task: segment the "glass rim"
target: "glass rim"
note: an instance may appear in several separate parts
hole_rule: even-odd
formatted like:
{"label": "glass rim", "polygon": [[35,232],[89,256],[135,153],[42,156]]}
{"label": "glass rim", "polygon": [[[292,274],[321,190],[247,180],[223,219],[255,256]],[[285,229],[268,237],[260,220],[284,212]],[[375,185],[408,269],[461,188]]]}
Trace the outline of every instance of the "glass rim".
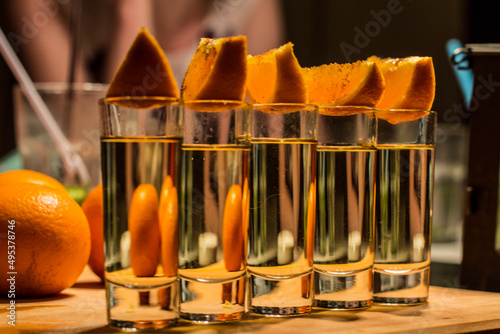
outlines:
{"label": "glass rim", "polygon": [[[78,82],[71,84],[64,82],[36,82],[33,84],[37,92],[42,93],[65,93],[70,90],[77,92],[104,92],[108,90],[109,84],[102,83],[84,82]],[[15,83],[13,87],[14,91],[22,91],[22,87],[19,83]]]}
{"label": "glass rim", "polygon": [[373,113],[378,120],[383,120],[394,125],[401,123],[413,122],[414,121],[423,122],[421,121],[430,122],[437,122],[437,112],[433,111],[428,111],[420,109],[387,109],[383,110],[377,110]]}
{"label": "glass rim", "polygon": [[318,114],[325,116],[333,116],[337,117],[346,116],[352,116],[362,114],[367,114],[374,115],[375,111],[376,111],[374,107],[362,106],[345,106],[329,105],[318,105]]}
{"label": "glass rim", "polygon": [[318,106],[318,109],[327,109],[325,108],[332,109],[359,109],[368,110],[372,111],[377,110],[374,106],[370,106],[352,105],[344,105],[326,104],[320,104],[316,106]]}
{"label": "glass rim", "polygon": [[296,103],[290,102],[292,103],[268,103],[252,104],[252,109],[262,112],[270,114],[288,114],[297,112],[302,111],[313,111],[317,112],[318,106],[314,104],[306,103]]}
{"label": "glass rim", "polygon": [[431,110],[420,109],[416,108],[412,109],[413,108],[392,108],[382,109],[374,108],[374,111],[378,113],[381,112],[381,113],[388,112],[386,113],[393,112],[407,112],[411,113],[416,112],[424,112],[430,114],[434,114],[438,112]]}
{"label": "glass rim", "polygon": [[174,97],[154,96],[117,96],[113,97],[106,97],[99,99],[99,105],[103,106],[106,105],[111,105],[122,108],[133,109],[155,109],[171,105],[175,106],[180,104],[179,99]]}
{"label": "glass rim", "polygon": [[174,97],[156,96],[114,96],[110,97],[105,97],[101,99],[104,102],[112,102],[110,103],[117,101],[131,101],[135,100],[142,101],[163,101],[168,102],[173,101],[177,102],[180,101],[179,98]]}
{"label": "glass rim", "polygon": [[[185,107],[189,109],[194,109],[193,107],[199,106],[203,109],[209,109],[203,111],[210,111],[211,108],[214,108],[211,111],[217,111],[233,109],[246,108],[251,108],[252,105],[248,102],[239,100],[217,99],[205,100],[186,100],[181,98],[180,103]],[[213,105],[214,107],[208,107]]]}
{"label": "glass rim", "polygon": [[270,103],[256,103],[252,104],[253,108],[258,107],[266,106],[264,107],[271,106],[280,106],[287,107],[292,106],[290,107],[300,106],[304,106],[308,108],[312,108],[317,109],[318,105],[316,104],[304,102],[305,103],[297,102],[276,102],[278,103],[272,102],[268,102]]}

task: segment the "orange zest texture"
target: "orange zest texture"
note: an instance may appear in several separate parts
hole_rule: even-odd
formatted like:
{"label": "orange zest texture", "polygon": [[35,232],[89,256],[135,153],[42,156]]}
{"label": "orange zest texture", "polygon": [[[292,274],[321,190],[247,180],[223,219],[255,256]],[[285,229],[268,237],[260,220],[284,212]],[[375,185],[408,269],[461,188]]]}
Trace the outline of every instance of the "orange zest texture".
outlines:
{"label": "orange zest texture", "polygon": [[231,37],[214,39],[206,38],[202,38],[192,59],[189,65],[181,87],[181,96],[185,101],[196,100],[233,100],[240,101],[244,100],[245,86],[247,71],[246,57],[247,53],[247,41],[246,36],[235,36]]}
{"label": "orange zest texture", "polygon": [[139,32],[114,76],[107,91],[106,97],[130,97],[134,98],[153,97],[166,97],[179,98],[179,90],[169,63],[164,53],[155,38],[149,33],[147,29],[143,28]]}
{"label": "orange zest texture", "polygon": [[156,272],[160,254],[160,236],[158,212],[158,196],[156,188],[150,184],[141,184],[135,190],[132,196],[129,211],[128,222],[128,226],[130,234],[130,261],[132,269],[135,275],[139,277],[147,277],[154,276]]}
{"label": "orange zest texture", "polygon": [[358,61],[353,63],[339,64],[328,64],[302,69],[303,74],[308,92],[309,102],[320,105],[353,106],[361,106],[374,107],[381,99],[385,89],[384,79],[381,71],[375,62],[362,61]]}
{"label": "orange zest texture", "polygon": [[375,61],[381,69],[386,83],[386,87],[382,99],[375,105],[379,109],[418,109],[427,111],[431,110],[435,95],[435,76],[433,62],[431,57],[422,57],[390,58],[382,59],[372,56],[368,60]]}
{"label": "orange zest texture", "polygon": [[263,54],[247,57],[248,70],[247,85],[246,84],[247,95],[252,103],[256,104],[265,103],[307,103],[307,92],[305,83],[299,63],[293,52],[293,43],[288,43],[278,48],[271,50]]}
{"label": "orange zest texture", "polygon": [[377,62],[381,69],[386,83],[386,87],[383,97],[376,106],[382,112],[378,112],[378,118],[382,119],[394,124],[405,121],[411,121],[424,116],[431,110],[435,95],[435,75],[432,57],[421,57],[391,58],[381,59],[375,56],[373,56],[368,59]]}

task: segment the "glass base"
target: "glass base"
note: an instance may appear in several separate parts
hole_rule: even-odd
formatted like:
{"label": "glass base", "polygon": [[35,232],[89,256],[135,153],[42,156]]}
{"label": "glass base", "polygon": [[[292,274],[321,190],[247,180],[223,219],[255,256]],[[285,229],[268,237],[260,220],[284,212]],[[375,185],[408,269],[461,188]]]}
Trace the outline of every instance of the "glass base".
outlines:
{"label": "glass base", "polygon": [[371,306],[373,297],[372,288],[373,277],[372,268],[370,268],[350,274],[334,275],[315,271],[314,276],[314,285],[315,295],[313,305],[317,307],[340,310],[363,309]]}
{"label": "glass base", "polygon": [[176,319],[170,320],[146,321],[133,321],[111,320],[109,322],[109,326],[112,327],[118,328],[123,331],[134,331],[132,332],[143,331],[158,330],[174,326],[177,324],[177,317]]}
{"label": "glass base", "polygon": [[374,293],[373,302],[377,304],[394,305],[415,305],[425,303],[428,298],[429,279],[430,269],[429,267],[405,274],[395,274],[382,270],[378,270],[375,266],[374,273]]}
{"label": "glass base", "polygon": [[320,308],[325,308],[335,310],[359,310],[369,308],[372,304],[372,300],[360,301],[342,301],[320,300],[314,300],[313,306]]}
{"label": "glass base", "polygon": [[178,283],[175,282],[165,286],[145,289],[145,288],[138,289],[115,284],[108,281],[106,284],[107,301],[108,305],[108,325],[130,331],[155,330],[173,326],[176,324],[179,316],[178,311]]}
{"label": "glass base", "polygon": [[256,314],[279,317],[303,315],[309,313],[312,309],[312,272],[304,275],[295,277],[278,279],[274,278],[266,278],[250,274],[249,277],[249,311]]}
{"label": "glass base", "polygon": [[202,323],[233,322],[242,319],[245,314],[245,277],[244,276],[229,281],[219,282],[210,282],[181,278],[181,294],[180,317],[191,322]]}

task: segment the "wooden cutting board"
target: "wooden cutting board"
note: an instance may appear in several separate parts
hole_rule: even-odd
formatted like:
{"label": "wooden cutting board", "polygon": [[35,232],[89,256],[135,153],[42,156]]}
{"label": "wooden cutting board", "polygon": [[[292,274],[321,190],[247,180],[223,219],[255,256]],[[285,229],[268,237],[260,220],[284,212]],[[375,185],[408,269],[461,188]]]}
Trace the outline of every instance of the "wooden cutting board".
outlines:
{"label": "wooden cutting board", "polygon": [[[375,306],[365,311],[341,311],[315,310],[307,316],[292,318],[268,318],[250,315],[244,320],[237,323],[221,325],[194,325],[181,321],[179,325],[166,331],[174,333],[186,333],[191,332],[199,334],[232,333],[270,333],[274,334],[339,333],[422,333],[453,333],[500,329],[500,293],[483,292],[436,287],[430,287],[429,303],[417,306],[403,307]],[[115,329],[107,327],[106,318],[105,293],[103,286],[90,270],[86,269],[76,284],[55,297],[44,299],[16,299],[16,327],[8,325],[8,299],[0,299],[0,333],[44,332],[73,333],[89,332],[94,333],[119,333]]]}

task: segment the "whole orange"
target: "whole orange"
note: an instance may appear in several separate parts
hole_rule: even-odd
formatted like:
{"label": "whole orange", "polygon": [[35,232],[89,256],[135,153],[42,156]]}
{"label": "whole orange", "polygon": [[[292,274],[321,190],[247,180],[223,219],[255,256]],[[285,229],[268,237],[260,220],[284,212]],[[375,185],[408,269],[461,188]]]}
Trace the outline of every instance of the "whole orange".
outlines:
{"label": "whole orange", "polygon": [[[0,187],[0,295],[8,295],[12,288],[11,282],[15,282],[15,297],[40,296],[53,295],[73,285],[82,272],[87,263],[90,251],[90,233],[87,220],[81,208],[69,195],[65,190],[56,189],[51,187],[24,182],[20,182]],[[14,281],[6,281],[14,276]]]}
{"label": "whole orange", "polygon": [[100,184],[91,191],[82,204],[82,208],[87,218],[91,234],[91,249],[88,264],[92,271],[104,281],[104,252],[103,229],[103,193],[102,184]]}
{"label": "whole orange", "polygon": [[18,170],[13,170],[4,172],[0,174],[0,186],[9,185],[16,183],[23,182],[30,183],[36,185],[43,185],[58,189],[62,191],[66,191],[65,187],[57,180],[49,176],[39,172],[23,169]]}

